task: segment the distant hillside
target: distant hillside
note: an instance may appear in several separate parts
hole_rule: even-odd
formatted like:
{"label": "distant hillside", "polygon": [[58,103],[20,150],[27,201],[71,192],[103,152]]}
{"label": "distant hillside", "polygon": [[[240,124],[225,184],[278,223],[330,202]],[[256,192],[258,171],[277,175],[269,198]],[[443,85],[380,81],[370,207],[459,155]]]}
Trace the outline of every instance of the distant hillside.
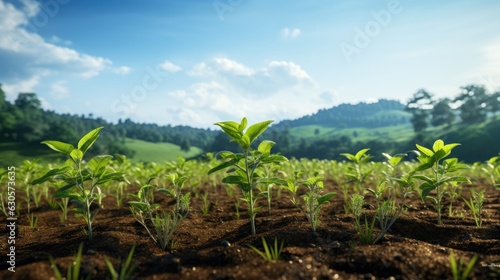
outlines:
{"label": "distant hillside", "polygon": [[411,116],[412,115],[404,111],[404,105],[398,101],[382,99],[375,103],[367,103],[363,102],[356,104],[341,104],[332,108],[319,110],[317,113],[299,118],[295,120],[286,120],[274,125],[275,128],[288,129],[295,127],[310,125],[318,125],[326,127],[345,128],[354,128],[356,127],[371,128],[393,126],[408,124]]}

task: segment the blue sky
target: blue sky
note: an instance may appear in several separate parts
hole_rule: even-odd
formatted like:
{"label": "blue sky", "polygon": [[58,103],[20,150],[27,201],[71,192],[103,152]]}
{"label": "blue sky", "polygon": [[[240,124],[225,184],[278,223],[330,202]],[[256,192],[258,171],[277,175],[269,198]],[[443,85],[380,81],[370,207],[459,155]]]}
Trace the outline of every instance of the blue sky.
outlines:
{"label": "blue sky", "polygon": [[269,119],[277,121],[296,118],[342,103],[372,102],[381,98],[396,99],[406,102],[418,89],[425,88],[439,98],[457,96],[461,86],[473,83],[484,84],[491,92],[500,88],[500,1],[422,1],[400,0],[368,1],[338,1],[190,0],[106,0],[45,0],[41,2],[32,0],[0,1],[0,82],[10,101],[14,101],[19,92],[36,92],[43,103],[44,108],[63,113],[92,114],[113,122],[127,118],[140,122],[214,128],[213,123],[224,120],[237,120],[246,115],[251,123]]}

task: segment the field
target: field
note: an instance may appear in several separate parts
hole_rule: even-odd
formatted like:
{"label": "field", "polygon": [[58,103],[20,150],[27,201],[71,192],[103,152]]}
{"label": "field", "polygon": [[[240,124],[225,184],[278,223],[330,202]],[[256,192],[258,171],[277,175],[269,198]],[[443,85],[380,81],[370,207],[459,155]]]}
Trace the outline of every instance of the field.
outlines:
{"label": "field", "polygon": [[[92,223],[93,239],[89,240],[86,222],[69,211],[66,220],[62,218],[61,198],[54,198],[53,194],[62,186],[52,179],[36,185],[23,183],[40,177],[48,170],[46,165],[19,166],[15,171],[16,193],[16,228],[14,233],[2,226],[1,252],[10,252],[6,236],[15,235],[15,273],[10,271],[6,253],[2,253],[0,279],[50,279],[55,276],[55,266],[65,276],[68,268],[73,266],[79,245],[83,244],[79,275],[93,279],[111,279],[111,272],[105,261],[106,256],[118,271],[134,244],[136,248],[130,263],[136,267],[131,271],[131,279],[453,279],[449,254],[464,261],[463,269],[475,255],[478,259],[469,276],[473,279],[492,279],[500,276],[500,191],[493,186],[498,178],[498,165],[481,163],[459,172],[471,181],[446,185],[442,205],[442,225],[437,224],[437,214],[430,200],[423,200],[419,183],[410,187],[405,198],[395,181],[387,180],[383,190],[377,188],[391,171],[395,179],[415,167],[417,163],[403,162],[393,170],[385,163],[367,161],[360,165],[347,161],[290,160],[273,166],[271,172],[276,178],[291,179],[295,171],[302,170],[304,179],[317,177],[325,185],[321,193],[336,192],[327,204],[323,204],[318,213],[319,224],[314,231],[308,218],[304,197],[308,190],[306,182],[295,181],[298,190],[296,195],[278,184],[259,184],[254,191],[260,193],[256,206],[261,207],[255,218],[256,234],[252,234],[247,205],[241,199],[243,194],[237,186],[221,182],[226,172],[220,171],[207,175],[208,171],[221,163],[209,155],[207,161],[174,161],[167,163],[136,164],[127,159],[116,159],[107,163],[108,168],[123,172],[129,183],[109,182],[101,185],[102,195],[94,202],[92,212],[99,211]],[[175,209],[178,199],[155,190],[162,188],[190,195],[190,206],[163,250],[152,239],[146,230],[131,213],[130,202],[137,199],[127,194],[135,194],[154,176],[150,184],[152,191],[147,196],[163,210]],[[393,197],[395,204],[388,217],[398,218],[378,242],[362,242],[364,220],[371,222],[379,214],[380,202]],[[270,246],[274,246],[274,239],[285,245],[277,261],[265,261],[250,245],[264,251],[261,237],[265,237]],[[479,228],[464,200],[469,200],[473,192],[484,190],[484,205],[480,213],[482,224]],[[361,232],[351,208],[355,194],[362,195]],[[357,166],[365,178],[358,183],[349,179],[350,173]],[[381,229],[377,219],[371,237],[379,236]],[[0,186],[5,189],[10,178],[4,176]],[[187,179],[180,188],[177,175]],[[10,224],[5,214],[0,220],[1,224]],[[75,209],[77,205],[74,200],[68,204],[68,209]],[[395,209],[400,206],[403,211],[396,217]],[[378,198],[368,190],[383,193]],[[6,205],[7,197],[3,196],[1,205]],[[56,265],[51,267],[50,256]],[[297,204],[291,203],[295,197]],[[429,195],[436,196],[433,190]]]}
{"label": "field", "polygon": [[180,150],[180,146],[169,143],[153,143],[140,140],[127,138],[126,141],[126,146],[131,149],[135,151],[135,153],[132,159],[133,163],[142,161],[145,162],[155,162],[170,161],[174,160],[179,156],[184,158],[188,158],[196,156],[202,153],[202,150],[196,147],[190,147],[190,150],[188,152]]}

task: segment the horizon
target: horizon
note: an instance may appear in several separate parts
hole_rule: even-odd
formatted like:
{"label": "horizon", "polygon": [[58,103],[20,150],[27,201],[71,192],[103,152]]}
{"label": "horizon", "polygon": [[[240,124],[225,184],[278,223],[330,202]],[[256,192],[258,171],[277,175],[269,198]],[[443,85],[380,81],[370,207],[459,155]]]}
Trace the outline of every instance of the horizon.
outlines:
{"label": "horizon", "polygon": [[13,102],[19,93],[34,92],[41,99],[44,109],[64,113],[100,117],[111,123],[128,118],[137,123],[155,123],[159,125],[181,125],[214,130],[213,123],[226,120],[239,120],[245,115],[251,123],[271,119],[276,124],[283,120],[291,120],[342,104],[373,103],[381,99],[396,100],[405,104],[418,89],[426,89],[438,98],[454,97],[460,93],[460,87],[470,84],[482,84],[491,92],[500,90],[500,36],[495,31],[500,29],[500,3],[494,2],[443,1],[438,2],[402,0],[341,2],[331,3],[325,0],[315,2],[289,1],[287,5],[266,1],[189,0],[181,1],[89,1],[53,0],[42,3],[32,0],[11,1],[0,0],[0,13],[6,15],[0,19],[0,60],[5,65],[0,71],[0,82],[9,102]]}

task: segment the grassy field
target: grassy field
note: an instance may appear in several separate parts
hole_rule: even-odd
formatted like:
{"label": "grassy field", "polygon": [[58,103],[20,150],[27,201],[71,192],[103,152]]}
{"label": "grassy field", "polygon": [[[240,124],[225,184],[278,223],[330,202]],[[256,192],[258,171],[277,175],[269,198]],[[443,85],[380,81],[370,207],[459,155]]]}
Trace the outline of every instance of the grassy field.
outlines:
{"label": "grassy field", "polygon": [[203,152],[200,148],[194,147],[190,148],[189,152],[181,151],[180,146],[169,143],[153,143],[135,139],[131,139],[127,138],[125,143],[127,147],[134,150],[135,152],[134,156],[130,159],[134,162],[144,161],[146,162],[150,161],[157,162],[176,160],[177,156],[180,156],[184,158],[188,158],[196,156]]}
{"label": "grassy field", "polygon": [[[326,127],[318,125],[312,125],[302,126],[290,129],[291,134],[298,138],[311,139],[318,139],[344,136],[349,136],[355,141],[364,141],[376,139],[379,140],[387,140],[406,141],[412,138],[414,134],[411,124],[404,125],[376,128],[342,128]],[[318,134],[315,133],[316,129],[318,130]]]}
{"label": "grassy field", "polygon": [[[181,151],[179,146],[169,143],[154,143],[133,139],[126,139],[126,145],[135,151],[134,156],[130,159],[134,162],[144,161],[146,162],[150,161],[157,162],[176,160],[177,156],[188,158],[196,156],[203,152],[200,148],[192,147],[189,152]],[[53,162],[58,159],[62,160],[66,159],[45,146],[38,143],[30,144],[25,144],[10,142],[6,143],[0,143],[0,166],[8,166],[12,165],[19,166],[25,160],[39,159],[40,162]]]}
{"label": "grassy field", "polygon": [[12,142],[5,143],[0,143],[0,166],[8,166],[13,165],[17,166],[22,164],[23,160],[29,160],[38,159],[42,162],[52,162],[58,159],[64,159],[64,157],[59,155],[55,153],[44,145],[42,145],[39,143],[29,144],[23,143],[23,144]]}

